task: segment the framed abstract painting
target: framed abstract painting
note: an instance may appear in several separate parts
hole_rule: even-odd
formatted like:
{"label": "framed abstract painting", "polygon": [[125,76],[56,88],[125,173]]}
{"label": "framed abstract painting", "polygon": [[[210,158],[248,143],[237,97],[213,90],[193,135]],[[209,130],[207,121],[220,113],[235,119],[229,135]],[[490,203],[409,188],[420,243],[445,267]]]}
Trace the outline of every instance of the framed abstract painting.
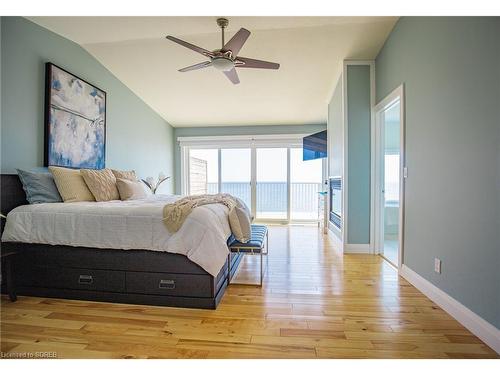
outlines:
{"label": "framed abstract painting", "polygon": [[74,168],[101,169],[105,167],[106,126],[106,92],[52,63],[46,63],[45,123],[45,167],[50,165]]}

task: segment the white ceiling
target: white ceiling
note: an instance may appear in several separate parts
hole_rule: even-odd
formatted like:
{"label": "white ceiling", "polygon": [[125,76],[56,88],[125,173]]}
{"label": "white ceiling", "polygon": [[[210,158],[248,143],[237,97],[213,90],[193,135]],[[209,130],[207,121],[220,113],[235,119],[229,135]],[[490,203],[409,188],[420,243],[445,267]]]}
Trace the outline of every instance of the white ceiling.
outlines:
{"label": "white ceiling", "polygon": [[281,63],[280,70],[238,69],[241,84],[235,86],[222,74],[212,68],[183,73],[177,72],[180,68],[206,60],[203,56],[165,39],[165,35],[172,35],[210,50],[220,48],[221,36],[214,17],[29,17],[32,21],[80,44],[167,121],[174,126],[268,125],[325,123],[328,102],[344,59],[374,59],[395,24],[397,17],[229,17],[229,26],[226,30],[226,41],[242,26],[253,32],[239,54],[243,56]]}

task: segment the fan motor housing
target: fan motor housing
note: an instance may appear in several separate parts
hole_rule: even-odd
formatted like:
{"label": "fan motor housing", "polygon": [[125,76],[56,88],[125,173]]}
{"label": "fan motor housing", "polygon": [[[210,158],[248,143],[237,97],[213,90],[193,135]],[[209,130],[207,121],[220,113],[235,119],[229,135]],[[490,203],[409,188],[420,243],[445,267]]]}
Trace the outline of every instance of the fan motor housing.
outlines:
{"label": "fan motor housing", "polygon": [[212,66],[218,70],[223,71],[228,71],[234,68],[234,63],[231,59],[224,57],[216,57],[212,59]]}

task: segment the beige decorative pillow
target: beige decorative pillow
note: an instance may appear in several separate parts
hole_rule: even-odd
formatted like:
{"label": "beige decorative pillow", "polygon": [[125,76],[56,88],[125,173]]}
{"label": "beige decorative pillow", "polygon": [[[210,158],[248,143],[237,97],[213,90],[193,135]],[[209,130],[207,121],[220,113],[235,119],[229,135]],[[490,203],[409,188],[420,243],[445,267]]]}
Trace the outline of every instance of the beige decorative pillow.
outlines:
{"label": "beige decorative pillow", "polygon": [[230,224],[231,229],[233,234],[237,240],[243,243],[248,242],[251,238],[251,223],[253,219],[251,216],[251,213],[246,204],[239,198],[233,197],[237,204],[234,208],[234,215],[230,214],[228,217]]}
{"label": "beige decorative pillow", "polygon": [[148,197],[147,196],[142,183],[138,181],[132,181],[127,179],[117,178],[116,181],[116,185],[118,189],[121,200],[125,200],[140,199]]}
{"label": "beige decorative pillow", "polygon": [[250,210],[246,204],[243,200],[237,197],[234,197],[236,201],[238,207],[244,210],[250,219],[250,222],[253,222],[254,218],[252,215]]}
{"label": "beige decorative pillow", "polygon": [[82,169],[80,172],[82,176],[89,189],[95,198],[96,201],[102,201],[119,200],[120,198],[119,193],[116,186],[116,179],[114,175],[110,169],[93,170],[89,169]]}
{"label": "beige decorative pillow", "polygon": [[95,199],[85,182],[79,170],[53,166],[49,166],[49,171],[51,172],[58,190],[64,202],[94,201]]}
{"label": "beige decorative pillow", "polygon": [[244,243],[248,242],[251,238],[251,222],[250,217],[247,213],[245,209],[237,206],[233,208],[235,214],[229,214],[228,217],[232,233],[238,241]]}
{"label": "beige decorative pillow", "polygon": [[117,180],[118,178],[123,179],[124,179],[132,181],[137,181],[138,179],[136,174],[134,170],[128,171],[122,171],[111,169],[113,170],[111,170]]}

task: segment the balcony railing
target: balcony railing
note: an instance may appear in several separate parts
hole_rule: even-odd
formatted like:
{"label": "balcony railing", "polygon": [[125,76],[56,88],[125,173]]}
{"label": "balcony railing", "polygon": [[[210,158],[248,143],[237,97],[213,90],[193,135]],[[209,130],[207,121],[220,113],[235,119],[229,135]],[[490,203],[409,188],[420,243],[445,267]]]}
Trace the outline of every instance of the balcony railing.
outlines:
{"label": "balcony railing", "polygon": [[[287,186],[286,182],[257,182],[256,189],[257,200],[256,204],[257,216],[263,218],[286,218],[287,210]],[[301,220],[314,220],[318,219],[318,192],[322,190],[322,183],[291,183],[291,202],[291,218]],[[250,207],[251,205],[251,188],[250,183],[240,182],[223,182],[221,188],[221,192],[229,193],[240,198]],[[211,194],[217,193],[217,183],[207,183],[207,192]]]}

